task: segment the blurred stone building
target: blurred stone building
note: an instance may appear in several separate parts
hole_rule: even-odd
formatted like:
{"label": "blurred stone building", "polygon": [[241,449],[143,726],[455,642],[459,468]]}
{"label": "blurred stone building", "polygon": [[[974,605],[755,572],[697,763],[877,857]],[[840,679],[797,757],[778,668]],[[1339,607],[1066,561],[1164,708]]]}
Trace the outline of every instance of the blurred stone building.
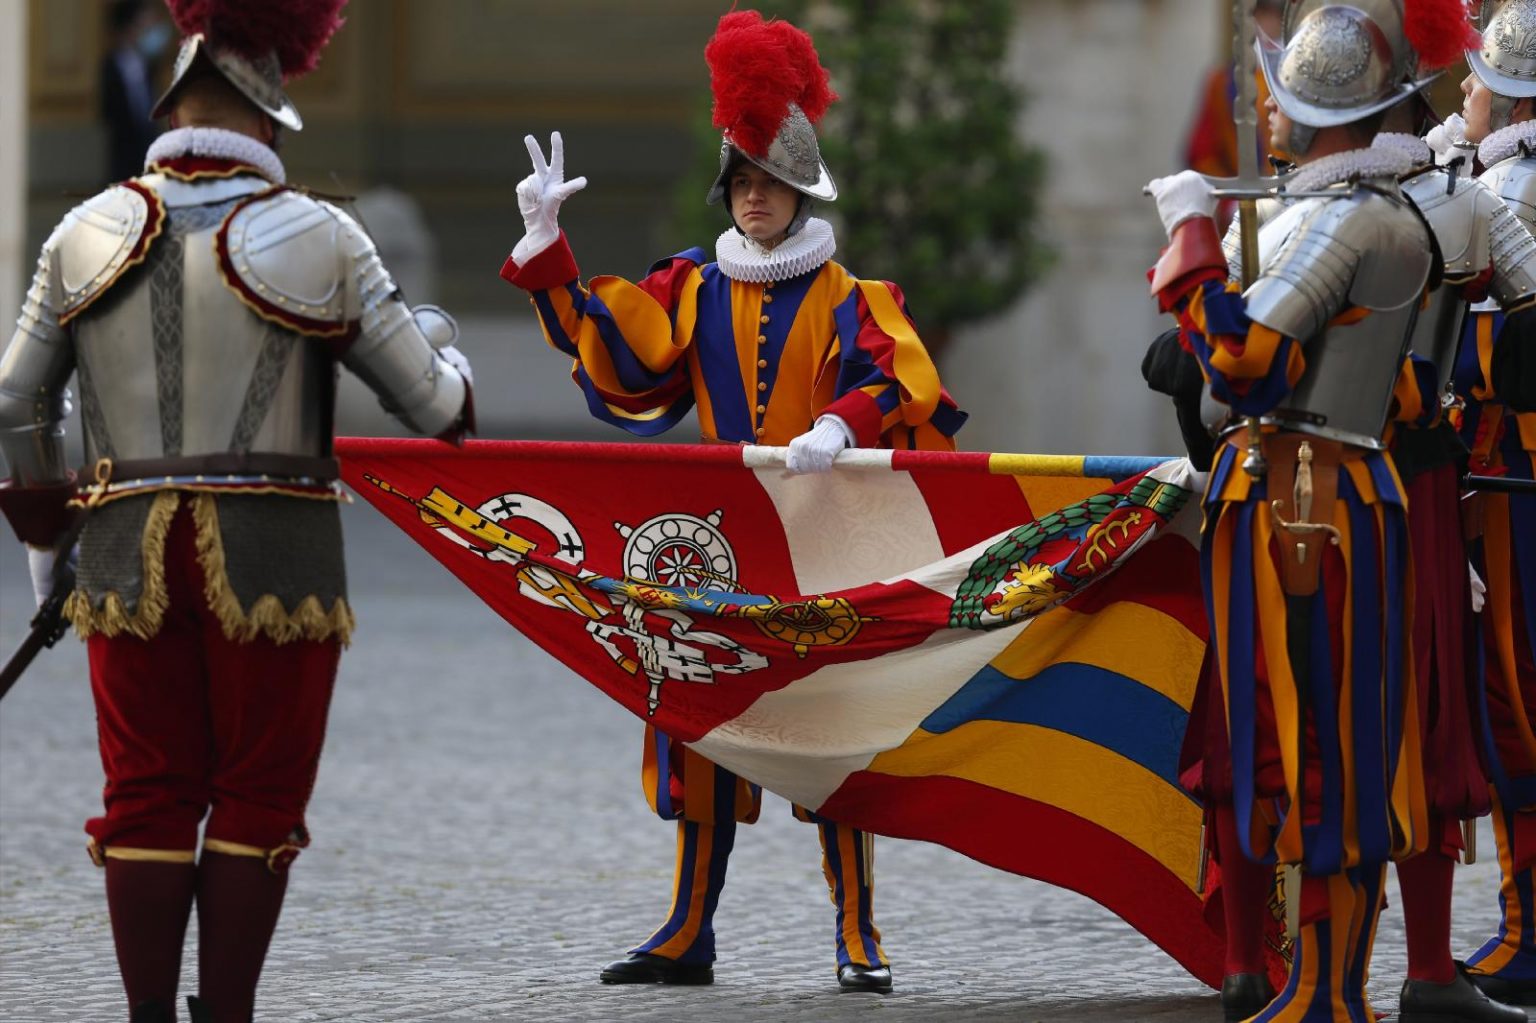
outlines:
{"label": "blurred stone building", "polygon": [[[321,192],[356,196],[412,301],[438,301],[459,316],[477,373],[477,403],[485,436],[623,437],[588,420],[561,357],[544,346],[524,298],[496,275],[521,230],[513,186],[528,171],[523,134],[565,133],[568,169],[592,183],[561,212],[585,271],[636,275],[665,250],[676,178],[699,154],[691,126],[708,81],[701,50],[727,0],[569,0],[557,6],[513,0],[354,0],[318,71],[292,88],[307,129],[284,137],[281,152],[292,180]],[[1160,327],[1143,278],[1162,241],[1157,217],[1140,190],[1147,178],[1174,170],[1199,82],[1226,45],[1222,0],[1022,0],[1012,64],[1030,99],[1020,131],[1049,153],[1044,229],[1056,252],[1055,268],[1009,314],[959,332],[941,369],[953,393],[974,416],[960,440],[969,449],[1075,452],[1172,452],[1178,445],[1169,407],[1145,391],[1138,370],[1141,351]],[[10,323],[37,246],[69,205],[100,186],[103,134],[96,122],[96,71],[102,45],[101,0],[0,0],[1,36],[0,140],[0,318]],[[349,389],[344,429],[388,430],[365,395]]]}

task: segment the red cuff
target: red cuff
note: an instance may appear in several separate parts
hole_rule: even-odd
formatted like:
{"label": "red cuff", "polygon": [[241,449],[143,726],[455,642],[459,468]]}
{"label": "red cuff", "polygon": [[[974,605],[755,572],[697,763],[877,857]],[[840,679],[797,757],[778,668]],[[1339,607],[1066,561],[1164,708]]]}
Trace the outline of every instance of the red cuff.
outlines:
{"label": "red cuff", "polygon": [[71,515],[66,503],[76,495],[77,490],[72,473],[70,480],[57,484],[27,487],[19,487],[9,480],[0,484],[0,512],[9,522],[18,539],[24,543],[39,547],[52,547],[68,527]]}
{"label": "red cuff", "polygon": [[562,286],[579,278],[579,270],[563,230],[557,241],[534,256],[526,264],[520,265],[509,255],[500,272],[502,278],[520,288],[530,291],[543,291]]}
{"label": "red cuff", "polygon": [[1158,298],[1160,311],[1166,312],[1195,288],[1207,280],[1222,280],[1228,276],[1228,267],[1214,221],[1209,217],[1197,216],[1186,220],[1176,228],[1168,246],[1151,272],[1151,293]]}
{"label": "red cuff", "polygon": [[856,440],[855,446],[863,448],[877,447],[881,438],[883,418],[875,399],[862,390],[855,390],[834,401],[821,411],[818,415],[836,415],[845,421],[854,433]]}

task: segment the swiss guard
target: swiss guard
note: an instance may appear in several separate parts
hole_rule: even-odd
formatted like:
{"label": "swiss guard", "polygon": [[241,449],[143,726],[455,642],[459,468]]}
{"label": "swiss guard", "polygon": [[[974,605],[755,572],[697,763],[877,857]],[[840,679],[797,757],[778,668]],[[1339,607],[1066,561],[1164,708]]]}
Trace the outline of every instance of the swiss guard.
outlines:
{"label": "swiss guard", "polygon": [[[842,448],[886,446],[948,450],[965,417],[945,392],[894,283],[857,279],[832,259],[837,243],[831,224],[812,215],[815,203],[838,196],[813,127],[835,98],[808,34],[783,21],[764,21],[755,10],[727,13],[705,51],[715,98],[714,123],[723,133],[719,173],[706,202],[724,204],[728,225],[709,253],[698,247],[661,260],[637,283],[604,275],[582,285],[577,263],[556,219],[560,203],[585,185],[585,178],[564,179],[562,138],[554,134],[548,163],[534,138],[526,139],[535,170],[516,189],[526,230],[501,272],[508,281],[529,292],[549,344],[573,359],[572,374],[593,416],[644,438],[666,431],[696,406],[705,443],[787,445],[790,471],[825,471]],[[650,805],[663,819],[679,821],[672,909],[660,928],[600,974],[605,983],[708,984],[715,955],[714,915],[738,823],[752,823],[760,812],[760,789],[648,727],[642,778]],[[824,868],[836,914],[835,939],[838,980],[844,990],[889,992],[892,978],[872,913],[872,836],[797,808],[797,815],[819,825]]]}
{"label": "swiss guard", "polygon": [[[65,612],[86,641],[105,773],[104,813],[88,822],[91,855],[103,869],[113,934],[132,1021],[173,1021],[185,929],[195,903],[198,917],[198,995],[188,1000],[193,1021],[247,1023],[294,857],[309,841],[304,812],[315,780],[338,657],[354,625],[346,594],[331,429],[337,364],[356,372],[406,425],[424,434],[455,438],[470,426],[468,366],[452,346],[454,324],[439,311],[408,309],[367,235],[347,213],[288,184],[275,148],[281,132],[302,127],[282,81],[310,70],[339,22],[343,0],[269,0],[262,4],[181,0],[170,5],[185,39],[157,113],[172,126],[150,149],[144,171],[72,209],[45,243],[15,331],[0,363],[0,442],[9,470],[0,507],[26,545],[39,600],[63,592],[79,515],[78,568]],[[78,482],[65,464],[63,429],[70,374],[77,373],[90,477]]]}
{"label": "swiss guard", "polygon": [[[1466,961],[1476,983],[1492,996],[1518,1004],[1536,1004],[1536,817],[1536,734],[1531,726],[1536,709],[1536,494],[1485,492],[1474,497],[1475,563],[1488,589],[1481,618],[1483,663],[1490,721],[1502,770],[1496,779],[1494,820],[1501,872],[1499,931]],[[1472,72],[1464,83],[1464,120],[1458,125],[1485,170],[1481,178],[1527,226],[1536,229],[1536,72],[1536,1],[1511,0],[1481,5],[1482,44],[1466,52]],[[1462,406],[1462,437],[1471,451],[1471,468],[1475,474],[1531,481],[1536,460],[1536,309],[1530,303],[1502,308],[1490,301],[1475,307],[1456,371],[1456,390]]]}
{"label": "swiss guard", "polygon": [[[1224,984],[1224,1008],[1230,1020],[1372,1022],[1364,988],[1386,863],[1438,847],[1423,771],[1423,732],[1413,666],[1412,570],[1404,488],[1388,450],[1393,419],[1416,421],[1437,401],[1432,378],[1402,359],[1420,306],[1440,276],[1429,228],[1398,185],[1420,160],[1398,148],[1371,146],[1387,111],[1419,91],[1412,69],[1450,63],[1465,22],[1457,4],[1367,0],[1350,5],[1288,0],[1282,40],[1261,43],[1261,63],[1270,88],[1271,145],[1292,154],[1299,168],[1284,185],[1291,198],[1259,234],[1256,277],[1247,289],[1231,273],[1211,218],[1218,202],[1209,181],[1192,171],[1151,183],[1171,243],[1153,272],[1153,290],[1162,309],[1174,312],[1214,396],[1237,420],[1216,451],[1207,492],[1204,567],[1216,677],[1210,758],[1229,762],[1230,794],[1213,809],[1227,898],[1253,903],[1266,897],[1271,863],[1285,865],[1297,932],[1289,981],[1277,995],[1267,989],[1257,935],[1236,935],[1252,960]],[[1400,1020],[1514,1019],[1459,975],[1440,983],[1410,980],[1403,993]]]}

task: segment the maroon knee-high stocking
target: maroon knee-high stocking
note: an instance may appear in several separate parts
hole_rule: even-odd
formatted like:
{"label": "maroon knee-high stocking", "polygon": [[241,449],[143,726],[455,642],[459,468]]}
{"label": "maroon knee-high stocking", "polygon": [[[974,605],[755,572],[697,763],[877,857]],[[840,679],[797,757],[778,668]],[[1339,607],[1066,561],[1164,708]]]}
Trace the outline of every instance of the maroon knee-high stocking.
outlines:
{"label": "maroon knee-high stocking", "polygon": [[1438,849],[1432,849],[1397,864],[1404,918],[1408,959],[1407,977],[1445,985],[1454,980],[1456,973],[1450,950],[1451,892],[1455,861]]}
{"label": "maroon knee-high stocking", "polygon": [[198,869],[197,902],[199,928],[199,996],[214,1023],[249,1023],[253,1016],[255,993],[270,940],[277,923],[287,883],[286,871],[273,873],[262,857],[223,854],[204,850]]}
{"label": "maroon knee-high stocking", "polygon": [[1221,873],[1222,904],[1226,933],[1225,973],[1229,975],[1249,973],[1265,974],[1264,933],[1268,899],[1273,882],[1274,868],[1252,862],[1244,852],[1238,838],[1234,809],[1229,804],[1214,807],[1218,856]]}
{"label": "maroon knee-high stocking", "polygon": [[193,863],[117,859],[109,856],[104,863],[107,900],[118,961],[130,1009],[148,1003],[175,1004],[185,932],[193,901],[196,868]]}

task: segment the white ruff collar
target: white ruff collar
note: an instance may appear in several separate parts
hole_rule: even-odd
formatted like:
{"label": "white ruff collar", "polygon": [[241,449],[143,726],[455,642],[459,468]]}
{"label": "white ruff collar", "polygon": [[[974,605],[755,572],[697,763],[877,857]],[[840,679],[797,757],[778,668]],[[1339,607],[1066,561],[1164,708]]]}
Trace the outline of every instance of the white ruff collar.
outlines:
{"label": "white ruff collar", "polygon": [[1490,134],[1478,146],[1478,158],[1484,167],[1490,167],[1518,154],[1523,144],[1528,151],[1536,152],[1536,120],[1530,120],[1507,126]]}
{"label": "white ruff collar", "polygon": [[1355,178],[1399,177],[1413,170],[1416,164],[1413,158],[1402,150],[1394,148],[1362,148],[1336,153],[1306,164],[1287,180],[1285,187],[1290,192],[1317,190]]}
{"label": "white ruff collar", "polygon": [[1421,137],[1410,133],[1384,132],[1376,135],[1372,142],[1372,148],[1400,152],[1410,157],[1416,166],[1432,164],[1434,157],[1433,150]]}
{"label": "white ruff collar", "polygon": [[814,217],[808,219],[801,230],[771,250],[765,248],[733,228],[721,233],[716,244],[716,261],[722,272],[731,280],[752,283],[778,282],[802,275],[821,266],[831,258],[836,248],[833,230],[828,222]]}
{"label": "white ruff collar", "polygon": [[251,136],[217,127],[183,127],[168,131],[158,137],[147,150],[145,161],[146,169],[155,162],[190,156],[233,160],[251,166],[274,183],[283,184],[286,179],[284,167],[272,149]]}

